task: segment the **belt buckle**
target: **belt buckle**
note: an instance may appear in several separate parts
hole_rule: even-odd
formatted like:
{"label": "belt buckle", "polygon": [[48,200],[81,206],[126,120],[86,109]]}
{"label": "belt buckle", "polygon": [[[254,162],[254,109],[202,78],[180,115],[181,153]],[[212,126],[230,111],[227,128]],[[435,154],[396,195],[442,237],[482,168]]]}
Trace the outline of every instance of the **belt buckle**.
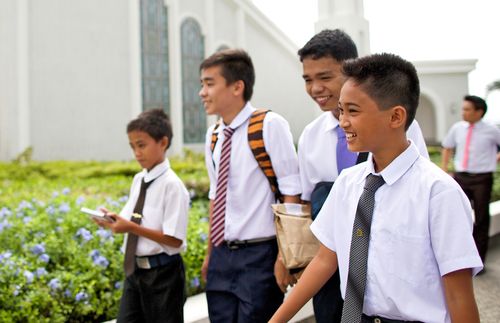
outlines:
{"label": "belt buckle", "polygon": [[142,269],[151,269],[151,268],[148,257],[136,257],[136,262],[138,267]]}
{"label": "belt buckle", "polygon": [[379,318],[375,318],[374,321],[374,323],[382,323],[382,320]]}
{"label": "belt buckle", "polygon": [[227,247],[231,250],[237,250],[241,247],[238,244],[233,241],[227,241],[226,243]]}

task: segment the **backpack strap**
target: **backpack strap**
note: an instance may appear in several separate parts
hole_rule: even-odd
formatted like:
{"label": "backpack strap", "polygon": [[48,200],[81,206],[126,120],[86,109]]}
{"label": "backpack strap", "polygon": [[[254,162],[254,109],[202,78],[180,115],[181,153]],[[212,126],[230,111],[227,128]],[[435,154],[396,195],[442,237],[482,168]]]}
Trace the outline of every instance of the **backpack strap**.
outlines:
{"label": "backpack strap", "polygon": [[268,180],[270,184],[272,192],[275,194],[277,200],[282,201],[283,197],[282,193],[279,190],[277,178],[272,166],[271,160],[265,148],[265,145],[263,137],[263,124],[266,114],[272,110],[259,109],[253,112],[249,120],[248,133],[248,141],[252,152],[259,166]]}

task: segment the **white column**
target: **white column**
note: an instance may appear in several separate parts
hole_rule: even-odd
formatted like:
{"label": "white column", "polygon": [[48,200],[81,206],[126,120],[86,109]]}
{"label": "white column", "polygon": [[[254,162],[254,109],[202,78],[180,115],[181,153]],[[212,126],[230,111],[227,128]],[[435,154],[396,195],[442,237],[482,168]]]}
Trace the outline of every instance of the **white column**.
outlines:
{"label": "white column", "polygon": [[244,10],[239,6],[236,13],[236,17],[237,24],[236,28],[237,34],[237,42],[236,47],[244,49],[246,48],[246,19]]}
{"label": "white column", "polygon": [[140,4],[140,0],[128,1],[129,5],[129,23],[130,59],[130,119],[132,119],[142,112],[142,77],[141,54],[141,37],[140,33],[141,29]]}
{"label": "white column", "polygon": [[369,36],[369,23],[364,17],[364,9],[362,0],[318,0],[319,18],[315,25],[315,31],[319,32],[324,29],[334,29],[338,28],[343,30],[350,35],[356,44],[360,56],[368,54],[370,51]]}
{"label": "white column", "polygon": [[182,63],[181,58],[181,25],[179,7],[179,0],[166,0],[168,8],[168,22],[169,56],[170,78],[170,83],[169,81],[171,102],[170,109],[170,116],[174,133],[172,144],[169,150],[171,155],[181,154],[183,146],[183,118],[182,109],[183,105],[182,98],[182,72],[181,67]]}
{"label": "white column", "polygon": [[30,117],[29,59],[29,31],[28,8],[28,0],[4,0],[0,6],[0,38],[4,42],[0,49],[0,83],[0,159],[5,160],[11,159],[30,146]]}

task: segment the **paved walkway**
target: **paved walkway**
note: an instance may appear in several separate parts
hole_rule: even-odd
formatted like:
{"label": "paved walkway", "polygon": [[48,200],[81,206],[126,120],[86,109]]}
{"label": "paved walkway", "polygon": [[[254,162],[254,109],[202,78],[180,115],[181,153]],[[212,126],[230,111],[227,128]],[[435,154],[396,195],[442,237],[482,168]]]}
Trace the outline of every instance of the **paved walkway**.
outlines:
{"label": "paved walkway", "polygon": [[490,244],[485,266],[486,270],[484,274],[474,278],[474,287],[476,299],[479,308],[481,320],[482,323],[500,323],[500,234],[498,234],[490,239]]}

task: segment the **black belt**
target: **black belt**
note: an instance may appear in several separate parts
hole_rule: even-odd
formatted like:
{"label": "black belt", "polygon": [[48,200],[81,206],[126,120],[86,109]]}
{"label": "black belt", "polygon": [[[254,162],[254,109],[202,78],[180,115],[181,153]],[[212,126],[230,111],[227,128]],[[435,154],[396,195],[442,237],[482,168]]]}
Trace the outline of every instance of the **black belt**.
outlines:
{"label": "black belt", "polygon": [[225,245],[230,249],[232,250],[236,250],[247,247],[259,245],[264,244],[266,244],[273,241],[276,241],[276,237],[274,235],[273,237],[259,238],[254,239],[242,240],[224,241]]}
{"label": "black belt", "polygon": [[362,323],[422,323],[418,321],[409,321],[397,320],[389,319],[377,316],[368,316],[364,314],[362,316]]}
{"label": "black belt", "polygon": [[169,255],[165,253],[149,256],[136,256],[136,266],[141,269],[150,269],[165,266],[177,260],[181,259],[181,256],[179,254]]}
{"label": "black belt", "polygon": [[478,173],[460,172],[456,172],[455,174],[463,176],[471,177],[482,176],[489,176],[494,174],[491,172],[482,173]]}

